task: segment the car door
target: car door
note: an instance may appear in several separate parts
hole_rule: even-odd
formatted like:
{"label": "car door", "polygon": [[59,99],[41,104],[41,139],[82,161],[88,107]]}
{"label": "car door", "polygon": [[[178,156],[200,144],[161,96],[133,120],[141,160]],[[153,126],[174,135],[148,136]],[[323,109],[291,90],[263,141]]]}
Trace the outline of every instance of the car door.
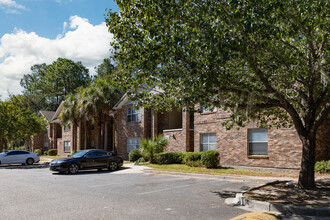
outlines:
{"label": "car door", "polygon": [[6,153],[6,156],[5,154],[2,160],[2,163],[5,164],[10,164],[15,163],[16,157],[16,151],[10,151]]}
{"label": "car door", "polygon": [[98,166],[97,163],[96,158],[97,160],[97,151],[93,150],[85,154],[84,158],[81,163],[81,167],[84,169],[96,167]]}
{"label": "car door", "polygon": [[98,166],[101,167],[107,167],[109,162],[108,163],[109,153],[111,153],[103,150],[98,150],[97,153],[97,158],[96,158]]}

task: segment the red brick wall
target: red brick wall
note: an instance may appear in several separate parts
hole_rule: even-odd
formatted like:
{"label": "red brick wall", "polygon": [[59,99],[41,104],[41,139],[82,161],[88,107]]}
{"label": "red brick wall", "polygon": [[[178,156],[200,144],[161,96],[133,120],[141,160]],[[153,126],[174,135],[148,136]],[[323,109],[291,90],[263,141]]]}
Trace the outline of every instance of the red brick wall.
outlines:
{"label": "red brick wall", "polygon": [[39,132],[39,134],[32,137],[32,142],[31,149],[33,153],[35,151],[33,150],[39,149],[43,152],[45,143],[47,142],[48,143],[48,147],[49,149],[51,148],[50,145],[50,140],[48,136],[48,133],[41,132],[40,134]]}
{"label": "red brick wall", "polygon": [[[57,143],[58,155],[63,156],[71,155],[72,147],[73,147],[72,144],[72,130],[71,132],[72,127],[70,130],[64,131],[64,126],[62,126],[62,138],[58,138],[57,141]],[[71,151],[69,152],[65,152],[64,149],[64,142],[66,141],[70,141],[71,147]]]}
{"label": "red brick wall", "polygon": [[221,123],[224,122],[229,115],[229,113],[219,109],[217,112],[211,113],[195,113],[194,117],[194,151],[200,151],[201,134],[206,133],[216,133],[216,137],[217,149],[220,154],[220,163],[223,165],[235,165],[246,166],[267,167],[290,168],[300,168],[302,145],[298,136],[294,129],[273,129],[268,131],[268,156],[248,156],[248,128],[257,128],[252,124],[238,130],[235,127],[228,131],[223,127]]}
{"label": "red brick wall", "polygon": [[169,142],[167,147],[165,150],[165,152],[186,152],[186,149],[185,136],[182,129],[174,129],[172,130],[164,131],[163,134],[164,136],[169,138]]}
{"label": "red brick wall", "polygon": [[151,115],[150,111],[141,108],[141,121],[137,122],[127,122],[127,110],[128,108],[133,106],[132,104],[129,104],[125,105],[116,111],[115,120],[116,125],[115,144],[118,154],[120,154],[125,157],[129,156],[128,155],[127,150],[127,138],[139,137],[142,138],[150,138],[151,132]]}
{"label": "red brick wall", "polygon": [[316,151],[316,161],[326,160],[330,160],[330,119],[329,119],[325,121],[324,122],[319,128],[317,132]]}

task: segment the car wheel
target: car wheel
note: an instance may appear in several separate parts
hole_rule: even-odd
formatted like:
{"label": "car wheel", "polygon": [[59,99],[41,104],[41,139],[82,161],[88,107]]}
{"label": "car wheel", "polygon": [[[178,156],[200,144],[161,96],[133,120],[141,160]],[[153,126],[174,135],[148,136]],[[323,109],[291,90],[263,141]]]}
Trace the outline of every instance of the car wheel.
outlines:
{"label": "car wheel", "polygon": [[27,165],[32,165],[34,162],[35,161],[31,158],[28,158],[26,162]]}
{"label": "car wheel", "polygon": [[68,173],[75,174],[79,171],[79,166],[75,163],[74,163],[70,165],[68,171],[70,172]]}
{"label": "car wheel", "polygon": [[112,171],[114,171],[118,169],[118,165],[115,161],[111,161],[109,164],[108,169]]}

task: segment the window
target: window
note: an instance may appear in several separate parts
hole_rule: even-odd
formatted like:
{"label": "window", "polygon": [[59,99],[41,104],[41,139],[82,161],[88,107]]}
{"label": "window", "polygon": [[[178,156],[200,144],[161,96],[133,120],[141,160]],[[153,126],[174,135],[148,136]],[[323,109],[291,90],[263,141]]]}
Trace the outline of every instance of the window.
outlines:
{"label": "window", "polygon": [[136,149],[140,147],[140,139],[142,138],[128,138],[127,141],[127,151],[128,153],[132,150]]}
{"label": "window", "polygon": [[207,134],[202,134],[201,137],[201,151],[214,150],[216,150],[216,134],[214,133],[211,133]]}
{"label": "window", "polygon": [[217,110],[217,108],[212,106],[208,107],[206,105],[202,105],[201,108],[201,112],[203,113],[207,113],[216,112]]}
{"label": "window", "polygon": [[71,129],[71,125],[69,121],[68,124],[67,122],[64,126],[64,131],[69,131]]}
{"label": "window", "polygon": [[70,141],[64,141],[64,152],[71,152],[71,145]]}
{"label": "window", "polygon": [[44,142],[44,151],[48,151],[49,145],[49,143],[48,142]]}
{"label": "window", "polygon": [[127,113],[127,122],[137,122],[141,120],[140,111],[140,109],[128,108]]}
{"label": "window", "polygon": [[249,151],[249,155],[268,155],[268,130],[266,129],[249,129],[248,132],[248,137]]}

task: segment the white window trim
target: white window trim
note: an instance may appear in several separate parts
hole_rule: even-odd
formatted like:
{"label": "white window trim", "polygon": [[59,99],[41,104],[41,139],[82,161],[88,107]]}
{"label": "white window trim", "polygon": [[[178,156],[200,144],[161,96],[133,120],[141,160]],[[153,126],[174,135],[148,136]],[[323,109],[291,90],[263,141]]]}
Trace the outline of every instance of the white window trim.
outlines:
{"label": "white window trim", "polygon": [[210,113],[217,112],[217,107],[212,107],[214,108],[210,107],[206,107],[206,105],[201,105],[201,112],[204,113]]}
{"label": "white window trim", "polygon": [[[126,147],[127,153],[128,153],[132,150],[139,148],[141,143],[141,138],[139,137],[128,137],[127,139],[127,147],[126,145],[127,149]],[[137,143],[129,144],[129,141],[128,140],[131,139],[138,140],[138,145]],[[129,151],[130,148],[128,147],[131,147],[131,150]]]}
{"label": "white window trim", "polygon": [[[216,133],[202,133],[200,136],[200,150],[203,151],[212,150],[216,150],[217,146],[216,135]],[[203,136],[205,135],[215,135],[215,143],[209,142],[209,138],[208,137],[208,142],[206,143],[203,143]],[[210,149],[209,146],[210,145],[212,144],[215,144],[215,149]],[[205,150],[203,150],[203,148],[204,144],[207,145],[207,149]]]}
{"label": "white window trim", "polygon": [[[127,122],[137,122],[141,121],[141,109],[139,108],[140,109],[135,109],[132,107],[131,107],[127,109]],[[137,116],[135,117],[136,119],[137,120],[133,121],[133,115]],[[129,116],[132,116],[130,118],[132,119],[130,120],[129,121]],[[129,113],[129,111],[131,108],[131,113]]]}
{"label": "white window trim", "polygon": [[[71,151],[71,142],[69,141],[65,141],[63,142],[64,152],[72,152]],[[70,148],[69,151],[66,150],[66,147],[68,147]],[[66,146],[66,143],[69,143],[68,146]]]}
{"label": "white window trim", "polygon": [[[248,129],[248,156],[268,156],[268,129],[264,129],[267,133],[267,141],[254,141],[250,140],[249,132],[253,131],[254,130],[263,130],[259,128],[250,128],[252,129]],[[255,144],[253,143],[260,144],[266,144],[266,148],[267,152],[266,154],[251,154],[250,151],[251,153],[250,147],[251,149],[250,145],[251,146],[250,144]]]}

